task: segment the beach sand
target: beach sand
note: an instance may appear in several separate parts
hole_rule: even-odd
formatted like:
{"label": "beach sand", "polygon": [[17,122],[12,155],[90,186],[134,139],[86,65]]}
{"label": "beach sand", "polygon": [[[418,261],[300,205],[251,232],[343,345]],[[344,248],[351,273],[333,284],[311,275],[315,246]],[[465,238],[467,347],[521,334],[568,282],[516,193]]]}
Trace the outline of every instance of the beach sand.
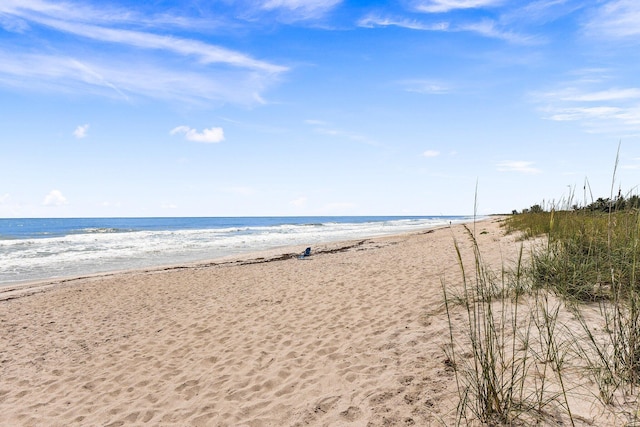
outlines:
{"label": "beach sand", "polygon": [[[314,246],[312,256],[303,260],[287,255],[304,248],[293,248],[231,260],[81,278],[2,292],[0,304],[0,424],[4,426],[116,426],[125,425],[182,426],[360,426],[453,425],[458,397],[454,375],[444,351],[450,337],[443,301],[442,282],[454,286],[462,281],[453,239],[457,239],[470,266],[474,263],[468,236],[461,225],[407,234]],[[474,224],[485,263],[498,266],[515,261],[521,244],[514,236],[505,236],[496,217]]]}

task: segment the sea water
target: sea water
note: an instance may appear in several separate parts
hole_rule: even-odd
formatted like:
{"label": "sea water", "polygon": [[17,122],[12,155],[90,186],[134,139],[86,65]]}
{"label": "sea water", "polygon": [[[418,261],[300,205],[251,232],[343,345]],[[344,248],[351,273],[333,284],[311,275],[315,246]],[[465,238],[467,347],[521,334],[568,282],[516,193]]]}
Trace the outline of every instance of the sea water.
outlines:
{"label": "sea water", "polygon": [[0,219],[0,286],[38,280],[77,276],[96,273],[199,261],[287,246],[300,246],[300,250],[315,244],[392,234],[435,227],[451,223],[468,222],[473,218],[460,216],[361,217],[287,217],[139,218],[75,218],[53,219]]}

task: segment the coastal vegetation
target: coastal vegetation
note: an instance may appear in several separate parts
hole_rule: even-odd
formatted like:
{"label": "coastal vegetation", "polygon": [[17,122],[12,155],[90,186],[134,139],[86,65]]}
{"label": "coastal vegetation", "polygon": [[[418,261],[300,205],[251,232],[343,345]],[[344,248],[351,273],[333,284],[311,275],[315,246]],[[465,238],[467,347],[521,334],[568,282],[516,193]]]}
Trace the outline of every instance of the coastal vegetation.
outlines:
{"label": "coastal vegetation", "polygon": [[[501,271],[491,271],[483,260],[474,229],[466,229],[473,251],[474,265],[464,265],[460,242],[455,242],[462,279],[462,290],[443,284],[445,307],[449,323],[449,343],[445,350],[447,361],[455,372],[459,396],[458,419],[460,425],[478,423],[492,425],[587,425],[603,419],[610,425],[639,426],[640,345],[640,199],[636,194],[625,197],[619,192],[617,197],[601,198],[580,207],[565,200],[561,205],[536,205],[507,217],[502,224],[506,232],[520,239],[521,247],[517,262],[503,265]],[[590,401],[590,413],[597,413],[600,418],[584,419],[571,409]],[[454,318],[454,309],[463,312],[463,341],[454,338],[461,328]]]}

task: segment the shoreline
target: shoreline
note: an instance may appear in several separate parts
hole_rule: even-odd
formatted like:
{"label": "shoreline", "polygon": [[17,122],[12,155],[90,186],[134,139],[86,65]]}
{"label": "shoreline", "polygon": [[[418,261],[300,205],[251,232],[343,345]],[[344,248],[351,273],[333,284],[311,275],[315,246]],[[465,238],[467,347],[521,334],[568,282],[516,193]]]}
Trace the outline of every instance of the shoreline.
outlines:
{"label": "shoreline", "polygon": [[[144,267],[65,276],[0,284],[0,302],[45,291],[53,287],[85,279],[115,277],[120,275],[144,273],[151,273],[189,268],[201,268],[210,266],[230,264],[235,265],[251,264],[253,260],[259,263],[277,261],[295,257],[304,250],[304,245],[289,245],[272,248],[193,261],[155,265]],[[352,243],[374,239],[415,234],[421,234],[439,229],[448,228],[453,226],[449,224],[425,228],[424,229],[393,234],[373,236],[368,236],[356,239],[329,241],[311,245],[313,254],[319,252],[314,248],[326,248],[336,246],[332,251],[347,249]],[[501,220],[507,216],[496,214],[482,217],[474,222],[478,223],[494,219]],[[459,222],[453,225],[473,223],[473,222]],[[321,254],[329,249],[320,249]]]}
{"label": "shoreline", "polygon": [[470,221],[470,216],[447,217],[439,216],[405,217],[400,216],[380,217],[303,217],[209,218],[90,218],[67,220],[43,220],[15,219],[0,227],[0,251],[3,255],[0,270],[0,287],[21,285],[36,282],[61,280],[73,277],[178,264],[186,264],[231,256],[242,256],[248,253],[299,245],[311,245],[335,241],[389,235],[443,225],[451,221]]}

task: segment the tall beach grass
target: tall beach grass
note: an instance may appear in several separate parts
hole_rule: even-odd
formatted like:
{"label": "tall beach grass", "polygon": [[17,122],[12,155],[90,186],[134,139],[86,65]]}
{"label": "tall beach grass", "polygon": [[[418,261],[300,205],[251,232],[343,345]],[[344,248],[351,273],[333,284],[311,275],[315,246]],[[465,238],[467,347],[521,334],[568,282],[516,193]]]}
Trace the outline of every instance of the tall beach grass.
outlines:
{"label": "tall beach grass", "polygon": [[[640,212],[636,208],[605,212],[584,210],[536,213],[535,215],[523,214],[508,218],[506,228],[511,231],[547,228],[543,233],[547,240],[547,246],[534,252],[531,273],[535,286],[558,295],[569,303],[580,320],[586,336],[583,346],[579,350],[589,363],[589,368],[600,390],[600,396],[605,404],[613,404],[616,390],[622,389],[626,396],[633,396],[640,381],[640,278],[637,271],[640,258]],[[596,302],[604,324],[599,325],[604,334],[596,334],[594,326],[585,321],[581,313],[585,303]]]}
{"label": "tall beach grass", "polygon": [[[568,348],[557,323],[559,305],[545,297],[542,293],[533,291],[525,269],[522,247],[515,265],[509,270],[492,271],[484,262],[474,232],[465,227],[473,252],[473,265],[465,265],[460,242],[454,241],[462,278],[462,289],[456,292],[443,283],[444,302],[449,326],[449,342],[446,352],[449,363],[454,369],[459,397],[457,415],[458,425],[469,425],[478,422],[489,425],[520,425],[555,424],[560,420],[573,420],[561,369]],[[464,313],[462,325],[454,320],[453,310],[460,310],[460,305]],[[461,328],[465,339],[460,341],[455,338],[459,333]]]}
{"label": "tall beach grass", "polygon": [[[446,312],[449,322],[449,343],[447,357],[454,367],[459,395],[458,424],[512,425],[589,424],[595,423],[572,412],[571,402],[582,401],[589,396],[601,405],[595,412],[608,413],[607,424],[640,427],[640,284],[640,195],[623,194],[620,188],[614,198],[615,179],[619,161],[620,145],[614,167],[609,198],[600,198],[587,204],[588,181],[585,181],[584,206],[574,205],[574,194],[557,204],[535,205],[519,214],[515,211],[502,224],[506,233],[517,233],[521,241],[530,243],[530,253],[524,258],[522,248],[514,266],[502,265],[500,274],[494,274],[483,261],[474,228],[466,230],[473,249],[473,274],[469,275],[461,254],[460,244],[454,239],[463,285],[462,295],[455,297],[443,282]],[[455,302],[465,307],[466,319],[462,326],[451,320]],[[454,339],[455,328],[464,329],[467,340],[461,343]]]}
{"label": "tall beach grass", "polygon": [[[640,211],[635,208],[612,210],[613,201],[608,203],[608,209],[543,209],[507,217],[502,224],[506,233],[517,233],[522,242],[517,261],[493,271],[483,260],[475,229],[466,228],[466,236],[473,252],[472,261],[465,265],[461,242],[454,239],[460,270],[461,290],[442,282],[445,306],[449,324],[449,341],[445,356],[455,371],[459,398],[457,417],[459,426],[477,423],[488,425],[575,425],[576,421],[591,425],[573,411],[572,404],[590,399],[599,405],[594,411],[607,414],[608,425],[640,426],[638,387],[640,383],[640,278],[637,271],[640,254]],[[463,322],[455,321],[454,311],[463,313]],[[530,249],[526,254],[522,249],[526,244]],[[461,332],[466,340],[459,340]]]}

